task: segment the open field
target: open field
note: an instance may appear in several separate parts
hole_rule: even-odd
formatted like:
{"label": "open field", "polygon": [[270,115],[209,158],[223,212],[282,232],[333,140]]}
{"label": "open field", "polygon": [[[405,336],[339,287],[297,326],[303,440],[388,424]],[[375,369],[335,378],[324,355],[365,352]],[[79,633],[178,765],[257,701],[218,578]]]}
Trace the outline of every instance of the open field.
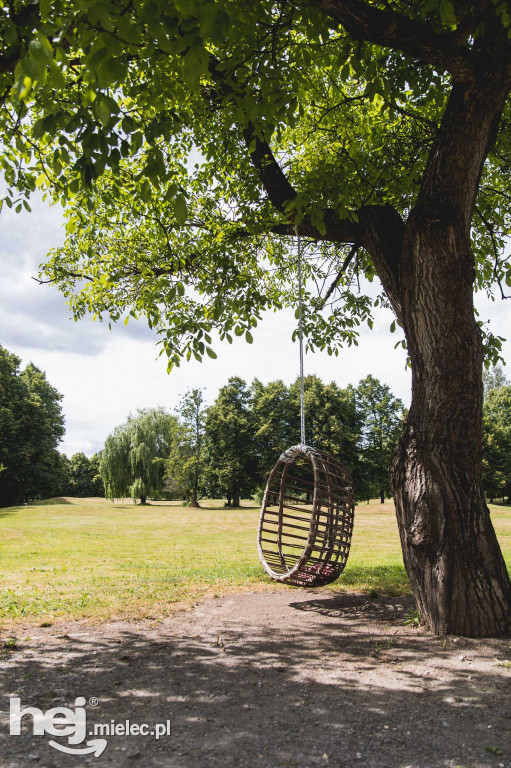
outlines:
{"label": "open field", "polygon": [[[185,508],[177,502],[135,506],[130,502],[113,504],[102,499],[63,499],[0,510],[1,541],[0,546],[0,620],[4,625],[16,621],[50,622],[58,618],[158,618],[169,614],[178,604],[190,604],[204,596],[215,596],[233,591],[279,588],[265,576],[258,562],[255,543],[258,508],[247,501],[240,510],[225,510],[221,501],[204,501],[201,509]],[[329,589],[363,591],[393,595],[407,595],[409,588],[403,566],[392,502],[358,505],[352,551],[344,575]],[[492,506],[492,516],[507,562],[511,567],[511,507]]]}

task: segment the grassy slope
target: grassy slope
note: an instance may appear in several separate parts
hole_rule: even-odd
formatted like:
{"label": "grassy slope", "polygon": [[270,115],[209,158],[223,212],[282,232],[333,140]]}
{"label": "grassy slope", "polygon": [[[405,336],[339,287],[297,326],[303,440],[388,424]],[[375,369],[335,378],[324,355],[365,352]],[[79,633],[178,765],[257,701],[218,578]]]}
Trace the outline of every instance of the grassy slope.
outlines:
{"label": "grassy slope", "polygon": [[[225,510],[219,502],[205,502],[202,509],[188,509],[176,504],[134,506],[130,503],[114,505],[101,499],[67,499],[0,510],[1,541],[0,546],[0,620],[52,620],[57,617],[67,618],[129,616],[164,616],[178,603],[193,601],[206,594],[217,594],[235,588],[266,588],[272,584],[263,573],[258,561],[255,543],[258,509],[248,505],[242,510]],[[403,567],[392,502],[360,505],[357,509],[354,539],[348,566],[334,588],[372,590],[392,594],[408,592],[409,588]],[[511,566],[511,507],[492,507],[492,517],[507,561]]]}

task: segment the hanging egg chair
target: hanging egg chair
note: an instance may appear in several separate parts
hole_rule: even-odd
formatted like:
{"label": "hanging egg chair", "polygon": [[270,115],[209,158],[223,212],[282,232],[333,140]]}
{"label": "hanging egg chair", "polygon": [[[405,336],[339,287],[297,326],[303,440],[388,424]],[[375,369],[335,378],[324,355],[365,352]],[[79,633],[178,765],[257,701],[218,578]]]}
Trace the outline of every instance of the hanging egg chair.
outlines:
{"label": "hanging egg chair", "polygon": [[354,490],[351,476],[346,467],[323,451],[301,444],[290,448],[281,455],[270,474],[263,497],[258,532],[258,550],[260,559],[265,571],[272,579],[297,586],[316,587],[328,584],[337,579],[344,569],[349,555],[354,517]]}
{"label": "hanging egg chair", "polygon": [[302,263],[301,240],[296,228],[297,245],[299,370],[300,390],[300,422],[301,444],[291,447],[280,456],[268,479],[262,502],[258,533],[258,553],[264,570],[274,580],[298,586],[318,587],[334,582],[345,568],[350,549],[354,516],[354,490],[351,475],[345,466],[326,453],[306,445],[305,429],[304,357],[303,328]]}

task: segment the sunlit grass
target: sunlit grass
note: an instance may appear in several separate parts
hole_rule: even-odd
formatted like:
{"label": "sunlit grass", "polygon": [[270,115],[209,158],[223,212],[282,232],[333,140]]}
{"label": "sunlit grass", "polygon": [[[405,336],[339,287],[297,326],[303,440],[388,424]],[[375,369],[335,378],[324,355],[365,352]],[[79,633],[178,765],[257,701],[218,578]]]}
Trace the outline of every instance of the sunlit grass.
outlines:
{"label": "sunlit grass", "polygon": [[[135,506],[130,503],[112,503],[99,499],[67,499],[0,510],[1,537],[0,542],[0,618],[4,623],[12,621],[50,621],[60,618],[162,617],[179,606],[189,604],[204,596],[244,589],[290,588],[273,584],[264,574],[258,560],[255,541],[259,509],[247,501],[240,510],[224,509],[221,501],[201,502],[202,509],[185,508],[178,503]],[[333,588],[392,594],[408,594],[409,586],[404,570],[392,502],[363,504],[357,508],[352,549],[346,570]],[[492,516],[507,562],[511,564],[511,507],[492,507]]]}

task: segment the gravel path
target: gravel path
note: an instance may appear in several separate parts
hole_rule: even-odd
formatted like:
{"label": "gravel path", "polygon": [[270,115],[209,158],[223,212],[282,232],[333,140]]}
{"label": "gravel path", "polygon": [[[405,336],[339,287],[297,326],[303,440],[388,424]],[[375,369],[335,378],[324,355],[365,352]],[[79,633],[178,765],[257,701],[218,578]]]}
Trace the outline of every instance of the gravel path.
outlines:
{"label": "gravel path", "polygon": [[[400,599],[289,588],[272,592],[236,594],[209,600],[160,622],[113,622],[92,626],[81,622],[17,629],[17,645],[8,642],[0,657],[1,706],[0,768],[25,768],[30,765],[54,768],[93,764],[103,768],[217,768],[303,768],[317,766],[341,768],[437,768],[511,768],[511,663],[511,639],[480,641],[457,638],[440,639],[403,623],[411,605]],[[10,696],[20,696],[22,707],[74,707],[76,697],[85,696],[88,731],[98,723],[171,723],[171,733],[157,740],[150,736],[105,735],[108,745],[100,756],[63,754],[48,743],[50,739],[68,746],[67,737],[32,734],[31,719],[24,717],[21,736],[9,736],[8,712]]]}

